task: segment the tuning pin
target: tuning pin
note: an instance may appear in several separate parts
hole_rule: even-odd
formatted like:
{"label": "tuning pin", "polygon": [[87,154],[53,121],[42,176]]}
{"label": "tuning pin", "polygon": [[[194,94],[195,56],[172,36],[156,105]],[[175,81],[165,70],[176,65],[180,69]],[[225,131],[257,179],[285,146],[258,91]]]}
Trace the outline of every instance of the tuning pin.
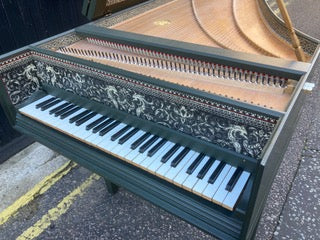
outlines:
{"label": "tuning pin", "polygon": [[217,73],[217,77],[221,78],[221,68],[219,64],[218,63],[216,67],[217,71],[216,70]]}
{"label": "tuning pin", "polygon": [[226,66],[225,65],[221,65],[220,68],[220,75],[222,78],[226,78]]}
{"label": "tuning pin", "polygon": [[218,77],[218,64],[214,64],[212,65],[213,69],[212,70],[213,76]]}
{"label": "tuning pin", "polygon": [[247,83],[248,82],[252,83],[256,83],[256,82],[253,78],[253,72],[252,71],[248,71]]}
{"label": "tuning pin", "polygon": [[189,59],[189,66],[188,64],[189,69],[189,73],[192,73],[193,71],[193,66],[191,62],[191,59]]}
{"label": "tuning pin", "polygon": [[247,82],[249,80],[248,77],[248,71],[246,70],[244,70],[242,76],[243,74],[242,79],[243,81]]}
{"label": "tuning pin", "polygon": [[226,79],[230,78],[229,77],[229,67],[227,66],[223,66],[223,77]]}
{"label": "tuning pin", "polygon": [[229,78],[234,80],[235,79],[235,75],[234,68],[233,67],[229,67]]}
{"label": "tuning pin", "polygon": [[141,64],[141,58],[138,56],[136,56],[136,64],[140,66]]}
{"label": "tuning pin", "polygon": [[285,87],[287,85],[288,81],[288,79],[286,78],[281,78],[280,81],[280,87]]}
{"label": "tuning pin", "polygon": [[109,52],[109,58],[110,60],[114,60],[114,57],[112,52]]}
{"label": "tuning pin", "polygon": [[261,82],[259,82],[258,77],[258,73],[256,72],[252,72],[251,75],[251,82],[254,83],[261,84]]}
{"label": "tuning pin", "polygon": [[263,83],[261,84],[265,85],[267,84],[266,78],[265,78],[263,73],[258,73],[257,77],[257,81],[255,82],[259,83]]}
{"label": "tuning pin", "polygon": [[212,76],[213,74],[213,64],[209,63],[207,63],[207,72],[208,76]]}

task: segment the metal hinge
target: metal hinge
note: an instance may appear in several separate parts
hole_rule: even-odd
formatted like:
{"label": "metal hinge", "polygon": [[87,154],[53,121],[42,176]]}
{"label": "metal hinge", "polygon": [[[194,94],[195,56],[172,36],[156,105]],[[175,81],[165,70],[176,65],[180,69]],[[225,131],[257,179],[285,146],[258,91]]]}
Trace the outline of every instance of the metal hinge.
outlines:
{"label": "metal hinge", "polygon": [[315,84],[314,83],[306,82],[303,87],[303,90],[306,92],[312,92],[312,91],[315,86]]}

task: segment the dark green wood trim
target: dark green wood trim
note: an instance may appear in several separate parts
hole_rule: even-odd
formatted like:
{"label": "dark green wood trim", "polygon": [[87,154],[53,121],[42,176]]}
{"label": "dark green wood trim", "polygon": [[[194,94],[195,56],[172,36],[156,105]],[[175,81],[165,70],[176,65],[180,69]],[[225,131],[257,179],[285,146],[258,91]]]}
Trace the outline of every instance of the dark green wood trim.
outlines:
{"label": "dark green wood trim", "polygon": [[136,46],[136,47],[145,48],[162,52],[195,59],[222,64],[234,67],[239,67],[245,69],[264,73],[297,80],[308,70],[309,64],[301,62],[285,60],[283,59],[257,55],[247,53],[237,52],[225,49],[211,47],[161,38],[128,32],[112,29],[108,29],[93,25],[84,25],[74,29],[80,35],[87,37],[93,37],[105,40]]}
{"label": "dark green wood trim", "polygon": [[113,195],[117,193],[118,189],[118,186],[109,180],[105,178],[104,178],[107,189],[109,194]]}
{"label": "dark green wood trim", "polygon": [[60,38],[62,38],[66,35],[72,34],[74,31],[74,29],[71,29],[53,36],[50,37],[33,43],[27,46],[37,46],[41,48],[42,45],[43,47],[46,43],[50,43],[50,42]]}
{"label": "dark green wood trim", "polygon": [[129,8],[137,4],[139,4],[147,1],[149,0],[131,0],[129,1],[120,1],[120,2],[109,5],[106,8],[106,13],[111,13],[119,11],[126,8],[126,10],[128,10],[127,8]]}
{"label": "dark green wood trim", "polygon": [[106,14],[114,12],[121,10],[125,8],[128,8],[139,3],[147,1],[148,0],[138,0],[122,1],[111,4],[109,3],[108,5],[107,0],[84,0],[83,2],[82,9],[81,13],[88,19],[90,20],[94,20],[103,16]]}
{"label": "dark green wood trim", "polygon": [[0,55],[0,62],[2,62],[8,59],[14,58],[14,57],[22,54],[29,51],[28,46],[26,46],[21,48],[20,48],[9,52],[4,54]]}
{"label": "dark green wood trim", "polygon": [[[82,15],[86,16],[87,17],[90,5],[90,0],[83,0],[82,9],[81,11]],[[90,18],[89,20],[91,20]]]}
{"label": "dark green wood trim", "polygon": [[[16,109],[12,103],[8,95],[8,93],[5,85],[2,80],[1,78],[0,81],[0,103],[9,122],[12,127],[15,123]],[[7,53],[0,56],[0,63],[25,53],[29,51],[28,47],[24,47]]]}
{"label": "dark green wood trim", "polygon": [[11,126],[12,126],[15,124],[15,120],[16,110],[14,106],[11,102],[3,82],[0,79],[0,104]]}
{"label": "dark green wood trim", "polygon": [[22,135],[15,138],[5,145],[4,146],[0,146],[0,164],[2,163],[11,157],[34,142],[34,140],[24,135]]}
{"label": "dark green wood trim", "polygon": [[290,113],[289,121],[286,121],[286,123],[281,129],[280,135],[276,139],[274,146],[270,146],[272,151],[268,156],[269,159],[265,160],[266,164],[260,165],[257,171],[258,176],[255,178],[256,180],[254,184],[253,191],[252,195],[257,197],[250,199],[249,205],[253,207],[245,214],[249,214],[248,219],[251,219],[247,226],[245,225],[246,230],[245,230],[247,238],[249,239],[253,237],[260,217],[262,213],[264,207],[274,179],[277,173],[277,171],[283,159],[284,155],[289,143],[295,127],[297,122],[299,118],[300,107],[305,96],[301,96],[296,104],[298,106],[292,111]]}
{"label": "dark green wood trim", "polygon": [[[261,183],[262,185],[261,180],[264,170],[264,166],[260,165],[256,170],[254,173],[255,177],[255,181],[251,182],[252,186],[250,189],[251,191],[250,196],[252,196],[248,199],[249,203],[248,206],[249,206],[244,213],[245,213],[245,217],[244,224],[243,223],[240,239],[254,239],[254,235],[260,218],[261,216],[264,205],[265,205],[266,197],[270,191],[264,192],[265,195],[263,199],[258,199],[257,197],[258,193],[262,193],[261,188]],[[270,177],[269,182],[270,183],[274,182],[273,181],[273,177],[270,181]],[[275,173],[278,171],[274,171]],[[257,206],[257,208],[254,207]],[[258,207],[259,211],[257,209]]]}
{"label": "dark green wood trim", "polygon": [[87,17],[87,19],[92,20],[96,19],[102,16],[106,13],[106,10],[107,0],[89,0],[91,1],[86,0],[83,2],[82,13],[83,15]]}
{"label": "dark green wood trim", "polygon": [[39,142],[75,161],[87,168],[110,180],[115,184],[125,188],[172,213],[221,239],[238,239],[243,222],[239,218],[239,213],[232,212],[215,205],[193,194],[137,168],[95,149],[86,147],[87,146],[77,141],[40,124],[19,114],[18,113],[16,129],[35,138]]}

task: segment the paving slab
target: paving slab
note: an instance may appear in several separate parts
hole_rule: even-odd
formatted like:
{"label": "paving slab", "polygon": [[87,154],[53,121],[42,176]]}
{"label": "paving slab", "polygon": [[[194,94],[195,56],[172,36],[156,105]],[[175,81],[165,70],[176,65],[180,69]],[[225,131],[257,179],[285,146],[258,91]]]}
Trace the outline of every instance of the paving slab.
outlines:
{"label": "paving slab", "polygon": [[0,181],[1,185],[0,192],[0,212],[1,212],[16,200],[27,192],[48,175],[53,172],[69,160],[61,156],[44,146],[38,143],[34,143],[9,159],[7,161],[0,165]]}

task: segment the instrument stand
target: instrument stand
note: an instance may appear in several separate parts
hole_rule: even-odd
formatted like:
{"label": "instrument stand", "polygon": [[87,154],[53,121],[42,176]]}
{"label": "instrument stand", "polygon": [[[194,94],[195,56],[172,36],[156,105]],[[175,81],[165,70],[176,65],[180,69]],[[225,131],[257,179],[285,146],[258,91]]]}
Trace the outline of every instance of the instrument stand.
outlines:
{"label": "instrument stand", "polygon": [[114,195],[118,190],[118,186],[110,181],[108,179],[104,178],[105,179],[105,183],[107,187],[108,193],[111,193],[109,194]]}

